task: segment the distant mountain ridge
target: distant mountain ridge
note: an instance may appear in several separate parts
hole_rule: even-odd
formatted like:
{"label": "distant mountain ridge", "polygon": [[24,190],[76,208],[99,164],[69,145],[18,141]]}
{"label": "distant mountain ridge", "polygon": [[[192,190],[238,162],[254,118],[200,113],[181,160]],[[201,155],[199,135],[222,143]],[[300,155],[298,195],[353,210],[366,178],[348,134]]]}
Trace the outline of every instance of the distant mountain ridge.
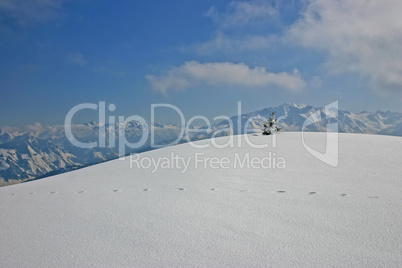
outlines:
{"label": "distant mountain ridge", "polygon": [[[84,149],[73,146],[66,137],[63,126],[57,125],[55,126],[48,126],[36,131],[15,132],[11,133],[0,129],[0,185],[12,184],[48,175],[52,175],[113,159],[118,157],[118,148],[111,147]],[[359,133],[402,136],[402,113],[378,111],[374,113],[367,112],[355,113],[339,110],[337,118],[325,119],[327,111],[323,108],[291,103],[267,108],[257,111],[231,117],[233,125],[233,135],[246,133],[244,126],[249,122],[247,132],[259,132],[263,122],[273,111],[279,120],[279,124],[283,131],[301,131],[304,123],[311,115],[319,113],[323,119],[308,126],[305,130],[310,131],[327,131],[327,123],[338,123],[339,132],[352,133]],[[168,144],[178,139],[182,127],[171,124],[155,123],[153,127],[156,144]],[[87,122],[89,123],[72,125],[72,132],[77,139],[83,142],[89,142],[98,141],[100,125],[96,122]],[[212,137],[215,132],[220,132],[215,136],[223,136],[231,134],[229,121],[221,121],[212,125],[210,130],[203,133],[194,133],[190,136],[193,141]],[[125,133],[128,141],[137,142],[142,136],[142,127],[136,122],[129,122],[126,126]],[[113,129],[117,140],[119,135],[118,125],[105,124],[106,134],[105,139],[109,140],[108,131]],[[150,138],[145,145],[135,150],[127,148],[127,153],[139,152],[151,149]],[[187,141],[183,138],[178,142],[182,143]],[[199,129],[206,130],[204,126]]]}
{"label": "distant mountain ridge", "polygon": [[[325,119],[315,123],[306,128],[310,131],[326,131],[329,120],[332,123],[338,123],[339,132],[348,133],[355,133],[374,134],[385,135],[402,136],[402,113],[392,112],[388,111],[386,112],[378,111],[374,113],[367,112],[353,113],[348,111],[338,110],[338,114],[337,117],[326,120]],[[272,108],[266,108],[262,110],[250,113],[244,114],[246,118],[257,116],[268,118],[270,113],[275,112],[276,117],[285,117],[280,120],[280,125],[284,131],[301,131],[303,124],[308,117],[314,113],[319,112],[322,118],[326,118],[326,113],[325,108],[317,108],[312,106],[292,104],[284,104],[280,106]]]}

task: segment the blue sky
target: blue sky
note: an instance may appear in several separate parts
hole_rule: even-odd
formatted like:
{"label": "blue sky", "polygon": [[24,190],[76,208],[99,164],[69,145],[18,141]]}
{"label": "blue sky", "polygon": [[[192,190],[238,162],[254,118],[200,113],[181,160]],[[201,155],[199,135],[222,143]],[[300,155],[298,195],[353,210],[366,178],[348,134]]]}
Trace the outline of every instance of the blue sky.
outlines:
{"label": "blue sky", "polygon": [[[242,101],[243,111],[247,112],[291,102],[322,106],[338,100],[341,109],[357,112],[362,111],[388,110],[402,112],[402,34],[402,24],[398,12],[402,7],[400,1],[313,0],[309,1],[134,1],[0,0],[0,126],[21,126],[35,122],[45,124],[62,124],[67,113],[73,106],[84,102],[97,103],[101,101],[115,104],[117,109],[113,115],[140,115],[148,119],[150,115],[150,105],[154,103],[168,103],[178,106],[187,118],[196,115],[212,116],[236,114],[237,101]],[[79,123],[96,119],[96,113],[84,113],[74,119]],[[175,122],[174,113],[166,112],[157,114],[159,121]]]}

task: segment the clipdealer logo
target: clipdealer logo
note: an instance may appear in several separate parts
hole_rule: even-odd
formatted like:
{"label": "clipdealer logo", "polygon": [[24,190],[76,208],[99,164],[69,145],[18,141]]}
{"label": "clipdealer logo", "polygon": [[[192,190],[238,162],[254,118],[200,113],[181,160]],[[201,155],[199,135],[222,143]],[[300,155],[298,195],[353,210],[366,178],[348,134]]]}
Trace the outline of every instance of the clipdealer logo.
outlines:
{"label": "clipdealer logo", "polygon": [[[268,120],[260,116],[251,117],[244,121],[242,115],[241,102],[238,102],[237,117],[230,117],[223,115],[214,117],[213,121],[227,121],[227,127],[213,130],[211,122],[205,117],[200,115],[194,116],[186,122],[184,114],[178,107],[170,104],[151,104],[151,119],[150,124],[142,117],[138,115],[131,115],[130,117],[106,115],[107,111],[114,112],[117,107],[113,104],[109,104],[106,110],[106,102],[99,102],[99,104],[85,103],[74,106],[66,115],[64,127],[67,139],[76,147],[87,149],[96,147],[105,148],[117,148],[118,154],[121,159],[125,157],[127,148],[138,149],[146,145],[152,149],[174,145],[184,141],[196,149],[202,149],[211,146],[220,149],[228,147],[240,147],[244,140],[250,148],[260,149],[267,148],[269,144],[256,144],[251,141],[248,135],[234,135],[234,125],[237,129],[237,133],[246,134],[257,132],[261,129],[249,129],[250,125],[254,119]],[[339,149],[338,123],[327,124],[326,131],[326,152],[322,153],[313,149],[306,144],[304,135],[308,126],[319,122],[325,119],[338,118],[338,101],[325,106],[324,110],[325,118],[321,118],[321,111],[319,110],[309,116],[304,122],[302,128],[302,143],[305,149],[317,159],[333,167],[338,167]],[[232,167],[271,168],[284,168],[286,164],[283,158],[278,158],[275,153],[269,152],[268,157],[257,159],[247,154],[244,159],[238,155],[228,159],[224,158],[218,159],[212,158],[203,160],[204,166],[226,168],[230,163]],[[176,139],[168,144],[155,144],[155,114],[157,108],[169,108],[178,114],[181,123],[180,132]],[[84,142],[77,140],[74,136],[72,128],[72,118],[80,111],[85,109],[98,110],[99,122],[98,141]],[[139,155],[135,155],[131,158],[141,169],[147,166],[155,168],[171,167],[178,163],[189,163],[193,160],[195,166],[200,164],[196,155],[189,159],[171,161],[169,165],[164,159],[152,160],[136,159]],[[136,142],[129,142],[126,138],[126,126],[131,122],[135,122],[141,132],[140,139]],[[193,133],[200,133],[207,134],[211,139],[209,144],[194,143],[189,136]],[[215,139],[223,132],[230,137],[225,144],[218,144]],[[206,126],[202,128],[193,128],[192,123],[196,120],[203,120]],[[271,135],[272,145],[275,149],[277,141],[277,135]],[[277,121],[285,120],[286,116],[280,116]],[[183,164],[186,170],[189,164]],[[233,123],[232,118],[238,120]],[[137,161],[142,161],[140,166]]]}

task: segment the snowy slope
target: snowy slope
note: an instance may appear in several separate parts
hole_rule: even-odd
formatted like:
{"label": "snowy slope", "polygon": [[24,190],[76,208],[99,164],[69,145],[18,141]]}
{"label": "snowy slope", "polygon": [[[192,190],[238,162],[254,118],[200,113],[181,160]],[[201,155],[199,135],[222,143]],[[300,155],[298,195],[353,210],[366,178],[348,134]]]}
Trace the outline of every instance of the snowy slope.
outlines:
{"label": "snowy slope", "polygon": [[[248,267],[401,267],[401,261],[401,164],[402,138],[398,137],[354,134],[340,134],[340,155],[338,168],[330,167],[309,154],[302,145],[300,133],[283,133],[277,136],[277,147],[273,149],[271,136],[247,135],[253,143],[271,145],[264,149],[251,148],[240,135],[242,144],[233,148],[218,148],[194,149],[188,143],[140,154],[138,159],[160,159],[174,155],[194,160],[196,152],[205,157],[228,157],[232,169],[197,166],[192,162],[185,173],[182,168],[158,169],[154,174],[151,168],[130,167],[130,159],[112,161],[36,181],[0,188],[0,237],[1,267]],[[276,157],[285,159],[286,168],[233,168],[236,155],[263,158],[270,153]],[[307,133],[306,143],[319,151],[325,147],[326,133]],[[216,139],[219,144],[226,143],[228,136]],[[202,140],[196,144],[210,144],[211,140]]]}

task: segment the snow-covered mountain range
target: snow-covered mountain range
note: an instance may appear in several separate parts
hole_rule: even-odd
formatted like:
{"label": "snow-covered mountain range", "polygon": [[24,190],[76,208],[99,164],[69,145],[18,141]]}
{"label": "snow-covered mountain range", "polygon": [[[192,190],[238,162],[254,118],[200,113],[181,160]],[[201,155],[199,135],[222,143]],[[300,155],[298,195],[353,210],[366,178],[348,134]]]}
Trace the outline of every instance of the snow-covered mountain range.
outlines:
{"label": "snow-covered mountain range", "polygon": [[[63,125],[44,127],[34,131],[8,132],[0,129],[0,186],[64,172],[85,166],[110,160],[118,157],[118,147],[97,147],[89,149],[79,148],[70,143],[65,134]],[[368,112],[354,113],[339,110],[336,118],[325,119],[326,112],[325,108],[318,108],[310,106],[293,104],[284,104],[279,106],[267,108],[261,110],[232,117],[233,134],[240,134],[245,132],[244,127],[248,121],[248,132],[260,132],[263,120],[269,117],[273,111],[279,120],[279,124],[283,131],[301,131],[304,123],[309,116],[318,113],[324,119],[308,126],[305,130],[310,131],[327,131],[327,123],[338,123],[339,132],[393,135],[402,137],[402,113],[378,111],[374,113]],[[168,144],[180,135],[181,126],[170,124],[155,123],[152,127],[155,132],[155,144]],[[72,125],[72,131],[77,140],[84,142],[91,142],[99,140],[99,123],[95,122]],[[192,141],[209,138],[215,133],[217,137],[231,134],[229,122],[224,120],[212,125],[210,130],[202,133],[194,133],[190,136]],[[130,142],[137,142],[142,136],[142,126],[136,122],[131,122],[126,125],[125,131],[126,139]],[[151,149],[150,138],[142,147],[135,149],[127,148],[126,153],[142,152]],[[114,130],[116,139],[119,137],[119,128],[117,124],[107,124],[105,127],[108,134],[110,129]],[[179,143],[187,142],[184,137]],[[109,140],[107,133],[104,140]]]}
{"label": "snow-covered mountain range", "polygon": [[[374,113],[366,112],[354,113],[347,111],[337,110],[337,116],[330,119],[326,119],[328,112],[325,108],[318,108],[301,104],[300,105],[292,103],[286,104],[276,107],[265,108],[265,109],[241,115],[242,126],[244,126],[249,118],[253,118],[249,128],[261,129],[262,121],[267,119],[272,112],[275,112],[275,116],[279,119],[279,126],[285,131],[301,131],[304,123],[310,116],[318,113],[322,119],[306,127],[306,131],[327,131],[327,123],[338,123],[339,128],[338,131],[342,133],[357,133],[402,136],[402,113],[378,111]],[[239,120],[235,117],[231,119],[235,124]],[[215,127],[222,127],[221,124]],[[236,131],[237,126],[233,127]]]}
{"label": "snow-covered mountain range", "polygon": [[[118,156],[118,146],[112,147],[108,146],[104,147],[96,147],[88,149],[75,146],[68,140],[65,133],[64,126],[60,125],[48,126],[35,131],[6,133],[0,129],[0,185],[6,185],[40,177],[52,175],[117,158]],[[72,125],[72,133],[77,140],[84,143],[95,142],[99,140],[99,124],[95,122],[91,122],[84,124],[78,124]],[[180,128],[176,125],[162,124],[159,123],[154,125],[155,142],[160,143],[179,135]],[[134,143],[138,141],[142,134],[141,125],[136,122],[130,122],[126,125],[125,132],[127,141]],[[127,153],[142,152],[150,149],[149,140],[145,145],[137,149],[133,149],[127,148]],[[113,127],[116,131],[115,136],[118,140],[119,134],[117,124],[113,126],[109,124],[105,126],[108,134],[109,129]],[[104,139],[109,141],[109,135],[105,135]]]}

